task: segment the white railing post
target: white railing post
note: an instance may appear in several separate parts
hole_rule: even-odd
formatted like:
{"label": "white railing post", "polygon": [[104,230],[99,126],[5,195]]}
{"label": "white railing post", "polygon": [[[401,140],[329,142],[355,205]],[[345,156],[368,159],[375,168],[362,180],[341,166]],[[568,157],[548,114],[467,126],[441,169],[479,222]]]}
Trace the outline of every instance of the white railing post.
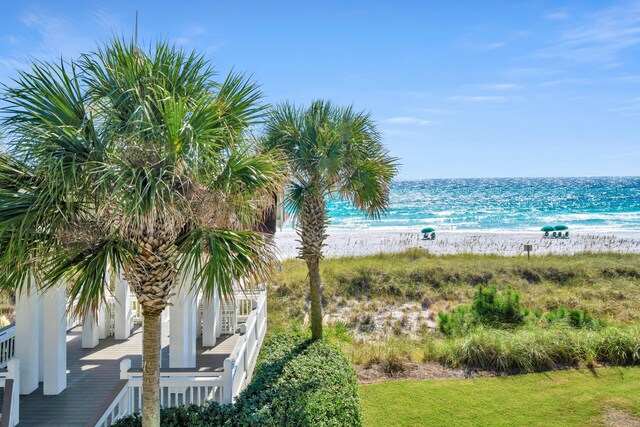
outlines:
{"label": "white railing post", "polygon": [[229,404],[233,402],[233,370],[234,360],[229,358],[225,358],[223,365],[223,372],[222,376],[223,380],[222,397],[222,404]]}
{"label": "white railing post", "polygon": [[120,363],[120,379],[123,380],[128,380],[129,378],[128,371],[130,370],[131,366],[131,360],[127,358],[124,358]]}
{"label": "white railing post", "polygon": [[20,383],[20,364],[19,359],[13,359],[8,361],[7,366],[7,379],[13,379],[13,386],[11,400],[11,417],[8,423],[9,427],[15,427],[19,422],[19,417]]}
{"label": "white railing post", "polygon": [[[123,417],[132,413],[132,396],[130,384],[127,384],[125,387],[127,390],[124,397],[121,402],[122,406],[119,410]],[[131,367],[131,359],[126,358],[121,361],[120,366],[120,379],[129,381],[129,376],[128,372]]]}

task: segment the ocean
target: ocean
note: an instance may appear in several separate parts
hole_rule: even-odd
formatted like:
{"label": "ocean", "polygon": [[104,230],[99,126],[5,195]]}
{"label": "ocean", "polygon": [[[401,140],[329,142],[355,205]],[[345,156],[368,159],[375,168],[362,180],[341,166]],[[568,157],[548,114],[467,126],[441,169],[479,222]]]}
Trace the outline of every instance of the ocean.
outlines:
{"label": "ocean", "polygon": [[367,219],[347,203],[336,199],[329,201],[330,228],[361,229],[376,227],[388,227],[417,230],[430,225],[438,230],[533,231],[537,231],[544,225],[566,224],[574,231],[591,232],[640,232],[640,177],[596,177],[592,178],[504,178],[482,179],[434,179],[415,181],[396,181],[391,186],[389,211],[379,220]]}

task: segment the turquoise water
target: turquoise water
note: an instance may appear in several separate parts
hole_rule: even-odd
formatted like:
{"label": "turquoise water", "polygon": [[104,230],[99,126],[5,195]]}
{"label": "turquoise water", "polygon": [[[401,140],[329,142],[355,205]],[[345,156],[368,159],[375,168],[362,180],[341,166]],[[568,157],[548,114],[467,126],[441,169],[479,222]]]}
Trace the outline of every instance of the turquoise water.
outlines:
{"label": "turquoise water", "polygon": [[329,214],[332,228],[406,227],[417,228],[432,226],[439,230],[490,230],[535,231],[544,225],[567,224],[571,229],[589,232],[623,231],[640,232],[640,177],[604,177],[600,178],[508,178],[486,179],[439,179],[395,182],[391,187],[389,212],[378,221],[366,219],[346,203],[336,200],[330,201]]}

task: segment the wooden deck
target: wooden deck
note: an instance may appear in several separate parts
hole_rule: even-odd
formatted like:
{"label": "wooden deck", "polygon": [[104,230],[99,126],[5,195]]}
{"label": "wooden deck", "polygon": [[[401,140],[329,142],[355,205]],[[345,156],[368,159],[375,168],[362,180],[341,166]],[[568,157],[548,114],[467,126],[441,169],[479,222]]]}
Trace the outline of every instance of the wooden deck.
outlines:
{"label": "wooden deck", "polygon": [[[120,361],[127,357],[132,360],[132,368],[141,368],[141,356],[142,334],[141,328],[137,328],[128,340],[116,340],[111,337],[100,341],[99,345],[93,349],[81,349],[81,327],[77,327],[67,333],[67,388],[58,396],[43,396],[42,385],[34,392],[20,398],[20,427],[39,426],[85,426],[102,404],[119,380]],[[203,348],[200,338],[197,343],[197,367],[222,368],[224,359],[230,354],[237,340],[237,335],[221,336],[215,348]],[[162,368],[168,367],[169,357],[169,339],[167,335],[163,338],[162,359]]]}

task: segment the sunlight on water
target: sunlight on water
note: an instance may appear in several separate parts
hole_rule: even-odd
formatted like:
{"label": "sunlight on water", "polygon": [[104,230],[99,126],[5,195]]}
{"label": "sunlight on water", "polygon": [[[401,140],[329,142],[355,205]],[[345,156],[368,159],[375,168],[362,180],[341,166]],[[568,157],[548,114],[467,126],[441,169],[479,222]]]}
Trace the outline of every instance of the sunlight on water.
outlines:
{"label": "sunlight on water", "polygon": [[576,229],[587,231],[640,231],[640,177],[610,178],[511,178],[489,179],[441,179],[395,182],[391,189],[389,213],[378,221],[368,220],[345,202],[333,200],[328,204],[332,228],[411,227],[433,226],[440,230],[490,230],[537,231],[541,226],[562,223]]}

